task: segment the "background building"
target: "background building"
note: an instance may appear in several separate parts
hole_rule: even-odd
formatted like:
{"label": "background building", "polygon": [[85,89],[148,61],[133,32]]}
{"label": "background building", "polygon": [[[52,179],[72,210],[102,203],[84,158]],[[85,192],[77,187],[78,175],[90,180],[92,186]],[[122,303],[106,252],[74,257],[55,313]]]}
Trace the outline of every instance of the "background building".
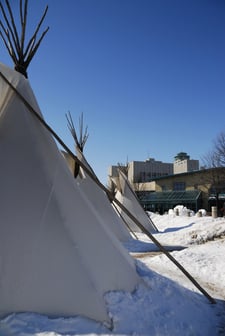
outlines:
{"label": "background building", "polygon": [[[190,159],[190,157],[186,152],[181,152],[176,155],[174,159],[174,163],[165,163],[161,161],[157,161],[153,158],[150,158],[145,161],[132,161],[125,166],[121,167],[125,172],[131,185],[139,183],[145,183],[153,181],[156,178],[176,174],[195,171],[199,170],[199,161]],[[117,170],[118,166],[109,166],[109,176],[114,177],[118,176]],[[110,186],[110,180],[109,183]]]}
{"label": "background building", "polygon": [[[137,161],[133,161],[123,167],[133,188],[145,210],[162,213],[178,205],[183,205],[196,212],[202,208],[210,212],[212,206],[217,206],[218,214],[222,214],[223,209],[225,209],[225,169],[224,167],[199,170],[199,161],[190,159],[186,152],[180,152],[175,157],[174,163],[164,163],[151,158],[143,162]],[[109,170],[109,176],[116,178],[118,166],[111,166]]]}
{"label": "background building", "polygon": [[193,160],[189,158],[191,157],[184,152],[181,152],[177,154],[174,159],[173,169],[173,173],[176,174],[188,172],[195,171],[199,170],[199,160]]}
{"label": "background building", "polygon": [[218,167],[190,172],[175,174],[165,177],[158,178],[154,180],[155,191],[151,190],[135,190],[143,207],[147,210],[154,212],[164,213],[177,205],[183,205],[196,212],[202,208],[210,212],[212,206],[216,206],[218,210],[218,215],[224,215],[225,195],[225,167]]}
{"label": "background building", "polygon": [[173,164],[171,163],[164,163],[160,161],[157,161],[153,158],[149,158],[149,159],[143,162],[144,161],[133,161],[128,164],[128,171],[127,175],[129,180],[131,184],[134,183],[138,183],[149,182],[153,180],[154,178],[173,174]]}

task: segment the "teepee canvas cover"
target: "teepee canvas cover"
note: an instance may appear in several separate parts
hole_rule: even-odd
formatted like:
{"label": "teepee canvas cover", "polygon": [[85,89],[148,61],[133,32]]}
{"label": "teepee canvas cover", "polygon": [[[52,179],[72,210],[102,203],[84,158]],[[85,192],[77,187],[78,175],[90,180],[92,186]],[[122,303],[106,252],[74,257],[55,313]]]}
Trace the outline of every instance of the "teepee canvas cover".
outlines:
{"label": "teepee canvas cover", "polygon": [[[153,233],[157,232],[157,230],[146,213],[145,212],[135,194],[127,178],[123,172],[119,168],[118,171],[119,177],[116,181],[116,187],[117,189],[115,198],[128,209],[131,214],[145,227],[147,231]],[[118,210],[122,217],[131,229],[135,232],[141,232],[141,229],[134,222],[118,205],[114,203],[114,205]]]}
{"label": "teepee canvas cover", "polygon": [[110,290],[133,290],[139,281],[133,261],[119,242],[102,224],[83,192],[77,185],[51,135],[31,113],[17,95],[4,80],[1,73],[7,78],[37,112],[41,114],[28,80],[19,73],[0,64],[0,153],[1,157],[0,174],[0,212],[1,216],[0,227],[0,317],[9,313],[28,311],[51,315],[69,316],[79,314],[101,321],[108,320],[107,312],[104,300],[104,293]]}

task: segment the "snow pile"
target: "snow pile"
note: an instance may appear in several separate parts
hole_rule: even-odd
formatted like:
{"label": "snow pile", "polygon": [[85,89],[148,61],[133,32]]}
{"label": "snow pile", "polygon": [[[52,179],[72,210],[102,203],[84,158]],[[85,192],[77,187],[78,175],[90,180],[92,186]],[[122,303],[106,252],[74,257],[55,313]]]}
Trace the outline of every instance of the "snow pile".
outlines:
{"label": "snow pile", "polygon": [[[0,321],[0,336],[53,336],[98,335],[105,336],[109,335],[162,336],[198,335],[202,336],[225,335],[225,318],[224,314],[225,290],[225,243],[224,239],[225,225],[225,218],[212,218],[205,214],[201,217],[195,215],[189,216],[184,208],[180,207],[181,211],[178,217],[172,211],[165,215],[150,214],[159,231],[155,236],[162,245],[181,247],[171,252],[178,262],[183,265],[207,292],[212,297],[216,299],[217,304],[211,304],[208,300],[192,283],[164,254],[151,252],[156,250],[153,243],[143,234],[138,234],[139,240],[130,242],[129,249],[136,260],[137,270],[143,281],[133,293],[123,292],[110,292],[105,295],[109,315],[112,321],[112,325],[104,325],[86,318],[79,316],[68,318],[59,318],[51,319],[46,316],[29,313],[13,314]],[[148,249],[148,253],[137,253],[137,244],[144,246],[143,251]]]}
{"label": "snow pile", "polygon": [[170,215],[176,215],[183,216],[194,215],[194,212],[188,209],[185,206],[181,205],[176,205],[178,206],[174,207],[174,209],[170,209],[169,212]]}
{"label": "snow pile", "polygon": [[212,218],[211,216],[207,216],[204,214],[201,218],[196,214],[190,217],[186,215],[184,210],[183,215],[176,216],[172,211],[167,215],[159,216],[155,214],[151,214],[152,219],[159,230],[159,233],[155,237],[163,244],[174,244],[179,242],[182,246],[188,246],[192,244],[201,244],[206,242],[211,241],[217,238],[221,238],[225,237],[225,227],[224,223],[225,219],[220,217],[216,218]]}

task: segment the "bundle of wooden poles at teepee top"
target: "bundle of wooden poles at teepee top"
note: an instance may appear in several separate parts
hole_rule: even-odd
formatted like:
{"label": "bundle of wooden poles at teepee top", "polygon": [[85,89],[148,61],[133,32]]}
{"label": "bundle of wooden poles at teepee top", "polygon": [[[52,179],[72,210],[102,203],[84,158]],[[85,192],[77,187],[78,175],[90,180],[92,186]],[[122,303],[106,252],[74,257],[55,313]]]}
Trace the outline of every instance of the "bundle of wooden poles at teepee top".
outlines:
{"label": "bundle of wooden poles at teepee top", "polygon": [[28,75],[27,70],[30,63],[37,51],[44,37],[49,29],[48,26],[41,35],[37,41],[37,36],[39,32],[41,26],[44,20],[48,10],[48,6],[46,6],[45,10],[32,36],[26,45],[25,37],[26,37],[27,22],[27,18],[28,0],[25,0],[24,5],[22,0],[20,0],[20,18],[21,32],[20,37],[17,30],[14,17],[9,1],[5,0],[6,10],[4,7],[1,0],[0,6],[4,21],[0,20],[0,35],[7,49],[9,54],[13,61],[15,70],[23,74],[27,79]]}
{"label": "bundle of wooden poles at teepee top", "polygon": [[[27,8],[28,0],[26,0],[23,7],[23,0],[20,0],[20,15],[22,31],[21,32],[21,37],[19,40],[19,35],[17,31],[11,7],[8,0],[5,0],[6,5],[9,15],[9,19],[1,1],[0,5],[6,24],[5,26],[0,20],[1,27],[3,30],[0,34],[9,53],[15,65],[15,69],[26,77],[27,77],[27,69],[41,42],[49,28],[44,31],[37,43],[35,43],[38,32],[47,12],[48,7],[46,7],[45,11],[32,37],[28,43],[27,47],[25,47],[25,36],[27,17]],[[211,303],[217,303],[200,285],[190,274],[158,241],[135,217],[131,212],[127,210],[125,206],[118,201],[114,196],[98,179],[93,172],[84,165],[73,153],[56,133],[44,120],[4,75],[1,71],[0,73],[1,77],[21,100],[27,108],[51,134],[55,139],[65,150],[84,170],[97,184],[106,194],[110,200],[115,202],[136,224],[153,242],[183,273],[196,287],[201,292],[206,296]]]}
{"label": "bundle of wooden poles at teepee top", "polygon": [[[76,147],[81,151],[79,152],[83,153],[84,147],[87,141],[89,135],[87,131],[88,127],[86,126],[84,131],[83,118],[83,112],[79,120],[79,139],[77,135],[77,134],[73,121],[72,117],[70,112],[66,113],[67,125],[72,136],[75,142],[75,147]],[[75,179],[78,176],[80,167],[77,161],[75,161],[74,164],[74,169],[73,174]]]}

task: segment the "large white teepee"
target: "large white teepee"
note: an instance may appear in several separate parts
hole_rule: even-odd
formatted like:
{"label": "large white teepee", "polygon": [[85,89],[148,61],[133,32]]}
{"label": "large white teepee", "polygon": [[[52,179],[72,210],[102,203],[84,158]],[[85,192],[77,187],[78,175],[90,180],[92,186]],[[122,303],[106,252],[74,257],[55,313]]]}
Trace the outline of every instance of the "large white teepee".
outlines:
{"label": "large white teepee", "polygon": [[[158,231],[142,207],[133,190],[127,178],[123,172],[118,168],[119,179],[118,177],[114,182],[116,185],[116,193],[115,197],[145,228],[148,232],[152,233],[156,233]],[[114,205],[117,209],[121,216],[133,232],[143,232],[132,219],[114,202]]]}
{"label": "large white teepee", "polygon": [[[132,239],[130,233],[122,220],[116,212],[109,200],[107,195],[105,193],[85,171],[80,167],[79,174],[76,179],[79,186],[85,194],[90,201],[99,219],[103,224],[107,230],[111,231],[121,242],[125,242]],[[86,160],[83,154],[77,146],[76,151],[78,159],[94,174],[92,169]]]}
{"label": "large white teepee", "polygon": [[19,73],[0,64],[0,153],[1,157],[0,174],[0,212],[1,216],[0,225],[0,316],[15,312],[29,311],[51,315],[69,316],[79,314],[101,321],[109,320],[104,300],[104,293],[111,290],[121,290],[132,291],[140,280],[133,261],[121,244],[104,226],[85,195],[76,183],[52,137],[39,121],[28,109],[2,77],[2,73],[23,96],[36,111],[41,114],[28,80]]}

